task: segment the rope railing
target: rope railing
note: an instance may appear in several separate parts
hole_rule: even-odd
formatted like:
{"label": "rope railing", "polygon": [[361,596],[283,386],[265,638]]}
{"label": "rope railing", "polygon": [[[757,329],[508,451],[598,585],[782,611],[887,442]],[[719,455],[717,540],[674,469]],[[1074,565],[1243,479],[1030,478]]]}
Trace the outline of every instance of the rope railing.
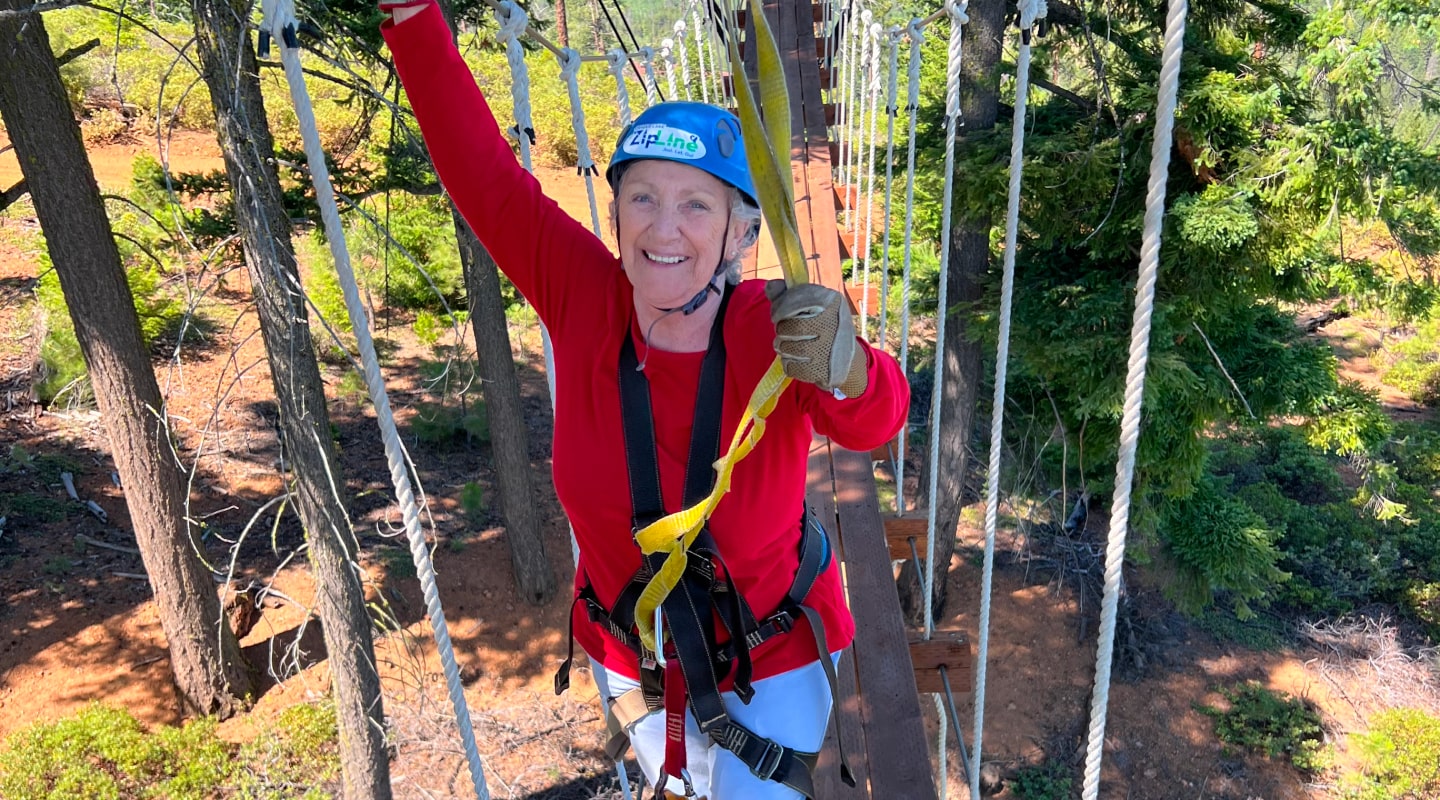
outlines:
{"label": "rope railing", "polygon": [[[863,242],[865,255],[863,265],[860,336],[868,340],[868,322],[870,314],[869,297],[874,206],[876,124],[878,115],[878,100],[880,92],[880,71],[877,66],[881,55],[881,39],[883,26],[876,22],[871,25],[869,33],[870,41],[869,125],[865,202],[865,220],[863,236],[857,242]],[[854,254],[858,260],[861,251],[857,248]],[[857,235],[861,227],[857,224]]]}
{"label": "rope railing", "polygon": [[1140,260],[1126,380],[1115,485],[1107,543],[1095,681],[1090,715],[1082,797],[1086,800],[1098,799],[1118,604],[1140,426],[1156,282],[1158,273],[1164,210],[1187,12],[1187,0],[1169,0],[1162,58]]}
{"label": "rope railing", "polygon": [[684,87],[686,101],[693,100],[688,53],[685,36],[686,26],[684,19],[680,19],[674,24],[673,29],[680,56],[681,82]]}
{"label": "rope railing", "polygon": [[[886,345],[888,332],[888,309],[890,258],[890,246],[893,194],[894,131],[897,113],[898,65],[899,45],[902,29],[893,25],[886,33],[889,47],[887,103],[886,108],[887,116],[885,194],[883,226],[881,239],[884,244],[882,256],[879,319],[879,341],[883,349]],[[897,497],[903,492],[897,490]]]}
{"label": "rope railing", "polygon": [[1032,29],[1036,20],[1046,15],[1045,0],[1022,0],[1018,3],[1021,38],[1016,67],[1016,98],[1013,110],[1009,181],[996,362],[991,417],[991,431],[984,530],[985,541],[982,560],[981,601],[978,628],[974,712],[970,777],[972,795],[979,797],[979,770],[982,756],[991,600],[994,566],[994,551],[998,521],[999,485],[1013,291],[1024,153],[1025,123],[1028,100]]}
{"label": "rope railing", "polygon": [[[902,374],[909,375],[909,340],[913,251],[915,183],[912,178],[906,181],[905,217],[902,250],[902,286],[899,361]],[[908,81],[906,111],[909,117],[906,176],[914,176],[915,167],[917,110],[919,106],[920,57],[925,36],[922,21],[918,17],[907,24],[906,31],[911,47],[907,76]],[[905,458],[908,435],[902,435],[898,442],[896,464],[896,516],[903,516],[905,512],[904,489]]]}
{"label": "rope railing", "polygon": [[303,72],[296,33],[298,26],[292,0],[263,0],[264,29],[279,45],[281,60],[295,110],[316,199],[360,355],[367,389],[377,417],[390,474],[401,512],[404,528],[442,665],[476,800],[489,800],[489,794],[438,587],[403,446],[393,414],[366,313],[350,259],[344,231]]}

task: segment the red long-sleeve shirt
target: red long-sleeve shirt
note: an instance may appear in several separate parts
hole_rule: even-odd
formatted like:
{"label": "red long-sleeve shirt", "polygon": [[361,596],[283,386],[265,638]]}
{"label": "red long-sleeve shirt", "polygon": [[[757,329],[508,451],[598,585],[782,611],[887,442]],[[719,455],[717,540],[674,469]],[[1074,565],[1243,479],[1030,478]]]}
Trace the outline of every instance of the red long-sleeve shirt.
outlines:
{"label": "red long-sleeve shirt", "polygon": [[[630,495],[617,377],[622,336],[632,335],[639,351],[645,350],[635,322],[632,287],[615,256],[588,230],[546,197],[537,181],[519,166],[434,4],[413,18],[382,29],[442,183],[499,266],[537,310],[552,338],[556,376],[553,476],[557,494],[571,522],[580,550],[576,587],[587,580],[608,609],[641,565],[641,552],[632,540]],[[732,488],[711,516],[710,527],[733,582],[759,617],[769,614],[783,602],[797,568],[801,515],[813,429],[846,447],[868,451],[896,435],[908,408],[908,386],[893,358],[862,344],[868,357],[869,387],[858,399],[840,399],[809,384],[794,382],[772,413],[762,442],[735,469]],[[680,509],[702,354],[649,350],[647,366],[662,494],[668,512]],[[774,359],[774,327],[761,280],[736,286],[723,323],[727,357],[720,442],[729,443],[756,383]],[[837,561],[832,561],[806,600],[823,619],[830,648],[839,650],[853,641],[854,625],[845,602]],[[791,634],[772,638],[754,653],[756,679],[778,674],[816,660],[814,640],[803,619]],[[610,669],[633,678],[638,675],[635,655],[576,607],[574,635],[588,654]]]}

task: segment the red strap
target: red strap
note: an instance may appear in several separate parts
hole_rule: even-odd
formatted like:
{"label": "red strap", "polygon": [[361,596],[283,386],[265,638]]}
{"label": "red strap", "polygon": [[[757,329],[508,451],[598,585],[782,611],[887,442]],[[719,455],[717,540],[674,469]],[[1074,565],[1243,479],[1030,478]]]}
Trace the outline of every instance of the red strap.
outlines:
{"label": "red strap", "polygon": [[666,743],[664,769],[667,774],[683,781],[686,767],[685,726],[686,702],[686,689],[678,658],[672,656],[665,665],[664,708],[666,724]]}

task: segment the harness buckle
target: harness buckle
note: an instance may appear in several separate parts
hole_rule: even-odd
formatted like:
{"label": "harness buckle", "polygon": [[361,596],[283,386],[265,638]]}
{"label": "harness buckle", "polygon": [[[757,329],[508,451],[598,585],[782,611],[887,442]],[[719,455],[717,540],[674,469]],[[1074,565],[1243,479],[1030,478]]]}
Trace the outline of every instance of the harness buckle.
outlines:
{"label": "harness buckle", "polygon": [[752,772],[762,780],[773,780],[773,776],[784,760],[785,748],[773,740],[765,739],[766,749],[756,766],[752,768]]}

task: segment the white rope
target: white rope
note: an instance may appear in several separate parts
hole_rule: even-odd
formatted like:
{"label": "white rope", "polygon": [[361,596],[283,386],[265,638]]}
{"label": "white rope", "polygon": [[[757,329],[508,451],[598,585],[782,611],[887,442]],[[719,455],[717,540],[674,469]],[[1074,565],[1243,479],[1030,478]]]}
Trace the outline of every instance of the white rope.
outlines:
{"label": "white rope", "polygon": [[619,120],[619,126],[622,130],[631,124],[633,117],[628,90],[624,74],[627,59],[627,55],[623,49],[616,47],[605,53],[609,71],[615,79],[617,87],[617,101]]}
{"label": "white rope", "polygon": [[[959,90],[963,25],[969,21],[966,12],[969,0],[947,0],[943,8],[951,20],[947,60],[946,133],[939,262],[934,365],[929,426],[930,439],[926,555],[926,569],[923,595],[924,637],[927,641],[933,636],[934,618],[935,547],[937,538],[938,486],[940,431],[944,377],[949,258],[953,196],[955,143],[961,122]],[[948,719],[938,693],[935,697],[941,731],[940,762],[948,762],[943,746]],[[980,798],[979,790],[972,777],[971,797]],[[955,536],[953,529],[945,535]]]}
{"label": "white rope", "polygon": [[298,49],[287,46],[287,40],[293,41],[298,27],[292,0],[263,0],[264,27],[277,43],[300,129],[318,205],[361,358],[367,387],[379,424],[390,473],[405,526],[406,534],[446,679],[447,686],[477,800],[490,799],[436,581],[436,577],[421,522],[402,443],[393,416],[365,310],[350,261],[343,228],[327,168],[312,105],[306,88]]}
{"label": "white rope", "polygon": [[714,8],[708,7],[706,18],[707,38],[710,51],[711,75],[715,83],[713,88],[717,105],[723,105],[729,96],[725,89],[725,69],[728,65],[728,47],[723,43],[720,26],[723,21],[713,14]]}
{"label": "white rope", "polygon": [[[533,166],[529,147],[533,133],[529,92],[530,83],[523,50],[518,39],[527,33],[528,21],[525,11],[511,0],[504,0],[495,11],[499,26],[496,38],[505,43],[508,63],[512,73],[512,96],[516,126],[511,133],[516,135],[520,143],[521,163],[525,170],[533,174]],[[556,394],[555,369],[553,346],[546,327],[542,322],[540,326],[548,392],[554,410]],[[570,533],[573,561],[578,565],[579,549],[572,526]]]}
{"label": "white rope", "polygon": [[948,760],[947,756],[948,742],[948,719],[944,700],[940,693],[932,693],[932,698],[937,712],[938,722],[937,750],[938,758],[938,773],[936,783],[939,797],[948,798]]}
{"label": "white rope", "polygon": [[881,239],[884,245],[882,252],[880,303],[878,323],[879,327],[879,341],[882,349],[886,347],[888,328],[889,261],[893,190],[894,130],[897,113],[898,65],[898,53],[901,30],[898,26],[893,26],[886,32],[889,43],[889,61],[887,103],[887,138],[885,187],[886,191],[884,207],[885,212]]}
{"label": "white rope", "polygon": [[507,60],[512,73],[512,96],[516,126],[509,131],[519,141],[521,162],[527,171],[533,171],[530,148],[533,143],[534,131],[531,112],[528,71],[524,58],[524,50],[519,40],[525,33],[528,26],[528,18],[524,10],[512,0],[504,0],[495,12],[499,25],[497,40],[505,44]]}
{"label": "white rope", "polygon": [[[856,70],[852,75],[851,91],[857,113],[851,115],[849,136],[852,142],[849,150],[850,170],[850,182],[847,186],[847,200],[853,193],[853,200],[848,206],[847,223],[857,230],[861,192],[861,157],[860,152],[864,145],[863,141],[865,118],[866,76],[870,70],[870,50],[866,41],[873,17],[872,11],[868,8],[861,12],[861,23],[856,32],[855,48],[858,55]],[[857,253],[852,248],[852,257]]]}
{"label": "white rope", "polygon": [[669,96],[671,100],[677,100],[678,96],[676,88],[675,66],[673,57],[674,39],[666,38],[661,40],[661,49],[660,54],[665,67]]}
{"label": "white rope", "polygon": [[950,234],[954,176],[954,151],[960,119],[959,98],[959,76],[963,24],[968,21],[964,11],[969,0],[947,0],[945,7],[951,19],[947,69],[946,135],[939,263],[935,355],[935,368],[930,407],[930,470],[927,495],[928,505],[924,618],[924,637],[929,640],[934,632],[933,605],[929,600],[933,596],[935,575],[934,556],[936,536],[939,447],[941,400],[944,381],[945,333],[946,328]]}
{"label": "white rope", "polygon": [[863,241],[865,248],[862,288],[861,317],[861,337],[868,339],[869,297],[873,226],[876,124],[878,115],[878,100],[880,92],[880,72],[878,68],[883,26],[874,22],[870,29],[870,55],[869,121],[868,162],[866,180],[865,205],[866,211]]}
{"label": "white rope", "polygon": [[840,44],[840,53],[839,57],[840,79],[837,104],[838,112],[836,122],[839,151],[838,180],[841,187],[846,187],[844,209],[848,219],[849,203],[849,195],[847,178],[848,154],[851,143],[847,134],[847,120],[852,111],[849,101],[850,76],[852,69],[853,59],[851,55],[855,26],[854,21],[858,0],[849,0],[846,13],[842,18],[844,24]]}
{"label": "white rope", "polygon": [[845,115],[850,113],[849,103],[846,102],[846,92],[850,85],[850,38],[854,33],[853,16],[857,0],[848,0],[837,24],[844,26],[840,32],[839,53],[835,58],[837,67],[840,71],[839,93],[831,92],[835,105],[835,139],[840,145],[840,163],[835,165],[835,174],[839,176],[836,180],[841,186],[845,186],[845,165],[850,163],[850,159],[846,158],[850,151],[850,142],[845,135]]}
{"label": "white rope", "polygon": [[[924,24],[918,17],[907,25],[906,31],[911,44],[911,51],[907,77],[908,81],[906,110],[909,116],[907,153],[906,208],[903,239],[902,302],[900,333],[900,366],[903,374],[908,376],[909,330],[910,326],[912,253],[914,218],[914,183],[917,113],[919,101],[919,89],[921,48],[924,41]],[[904,491],[904,471],[908,431],[899,440],[896,468],[896,514],[901,517],[905,514]]]}
{"label": "white rope", "polygon": [[585,122],[585,115],[578,85],[578,73],[582,63],[582,56],[572,48],[564,48],[558,58],[561,67],[560,76],[566,83],[572,115],[572,125],[576,139],[577,155],[577,171],[584,177],[592,220],[592,229],[597,237],[603,236],[600,224],[594,178],[598,171],[593,159]]}
{"label": "white rope", "polygon": [[681,81],[684,87],[685,99],[688,101],[693,99],[687,46],[685,37],[686,25],[683,19],[676,21],[673,28],[680,55]]}
{"label": "white rope", "polygon": [[645,86],[647,108],[659,102],[658,85],[656,81],[654,65],[655,49],[649,45],[640,48],[639,52],[644,63],[646,79]]}
{"label": "white rope", "polygon": [[1158,271],[1165,199],[1187,11],[1187,0],[1169,0],[1165,32],[1141,254],[1129,354],[1115,486],[1107,544],[1104,593],[1101,612],[1094,695],[1092,700],[1083,794],[1085,800],[1098,798],[1114,638],[1140,423],[1156,280]]}
{"label": "white rope", "polygon": [[1019,218],[1020,194],[1023,171],[1024,142],[1031,56],[1031,38],[1034,21],[1046,14],[1045,0],[1021,0],[1019,4],[1021,35],[1016,74],[1016,99],[1012,121],[1012,138],[999,324],[992,410],[982,573],[974,707],[974,728],[970,770],[971,792],[978,796],[982,748],[995,539],[998,520],[999,485],[1013,290]]}
{"label": "white rope", "polygon": [[691,0],[690,5],[694,28],[694,37],[696,45],[696,54],[703,102],[710,103],[709,79],[707,72],[705,54],[705,45],[706,37],[703,27],[703,19],[695,2]]}

